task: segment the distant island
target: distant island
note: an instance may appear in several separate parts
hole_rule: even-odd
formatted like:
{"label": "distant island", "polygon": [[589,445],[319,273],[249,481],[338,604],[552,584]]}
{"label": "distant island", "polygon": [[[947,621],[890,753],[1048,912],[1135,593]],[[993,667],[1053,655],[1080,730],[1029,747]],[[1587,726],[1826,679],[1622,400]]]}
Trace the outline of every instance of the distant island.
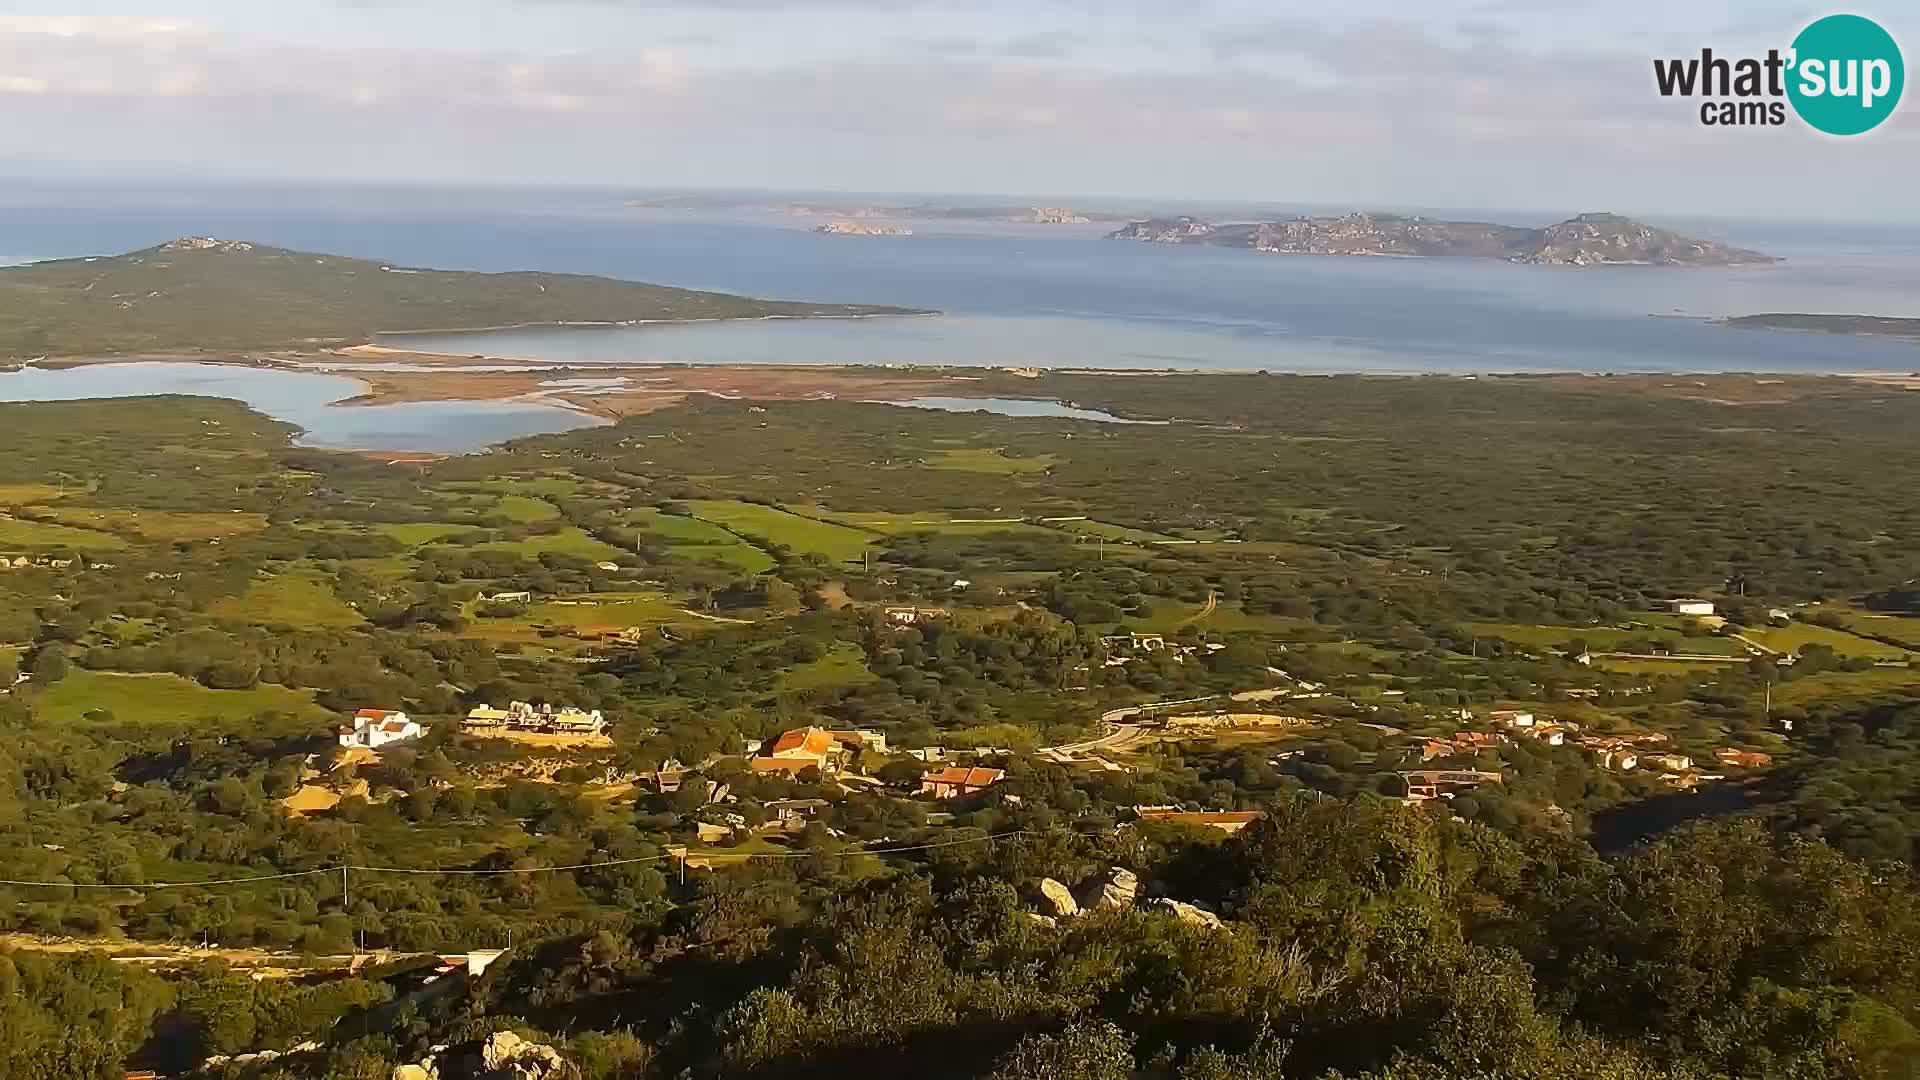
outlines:
{"label": "distant island", "polygon": [[907,226],[872,224],[856,221],[837,220],[830,223],[815,227],[813,232],[825,234],[853,236],[909,236],[913,234],[913,230]]}
{"label": "distant island", "polygon": [[0,360],[24,361],[51,356],[120,355],[143,352],[204,352],[332,346],[365,342],[382,332],[474,329],[503,326],[769,318],[845,317],[926,313],[895,307],[767,300],[583,275],[534,272],[484,273],[411,268],[346,257],[300,252],[211,237],[188,237],[122,255],[39,262],[0,270]]}
{"label": "distant island", "polygon": [[1337,216],[1301,217],[1283,221],[1217,224],[1193,217],[1159,218],[1136,221],[1108,235],[1110,239],[1242,248],[1264,253],[1357,256],[1451,257],[1496,258],[1523,264],[1570,266],[1625,265],[1682,266],[1719,266],[1775,262],[1771,256],[1652,227],[1614,213],[1585,213],[1542,229],[1424,217],[1355,213]]}
{"label": "distant island", "polygon": [[1723,325],[1744,329],[1791,330],[1837,334],[1901,338],[1920,342],[1920,318],[1907,318],[1844,314],[1763,313],[1720,320]]}
{"label": "distant island", "polygon": [[1096,221],[1123,222],[1133,219],[1131,214],[1080,210],[1071,207],[1032,205],[949,205],[926,203],[886,204],[853,202],[796,200],[786,201],[759,199],[726,193],[682,193],[628,201],[628,206],[645,209],[694,210],[744,210],[800,217],[831,217],[839,220],[877,218],[897,220],[924,220],[1056,225],[1088,224]]}

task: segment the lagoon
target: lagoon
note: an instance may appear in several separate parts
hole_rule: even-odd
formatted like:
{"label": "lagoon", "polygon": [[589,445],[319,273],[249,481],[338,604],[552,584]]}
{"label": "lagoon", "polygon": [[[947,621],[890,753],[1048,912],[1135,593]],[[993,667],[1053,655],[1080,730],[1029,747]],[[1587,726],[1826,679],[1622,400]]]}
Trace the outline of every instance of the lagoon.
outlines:
{"label": "lagoon", "polygon": [[560,432],[603,422],[573,409],[518,401],[442,401],[361,406],[338,404],[364,391],[364,386],[351,378],[317,373],[184,362],[135,362],[53,369],[31,368],[0,375],[0,402],[53,401],[180,394],[235,399],[270,417],[297,425],[301,430],[295,445],[327,449],[466,453],[522,436]]}

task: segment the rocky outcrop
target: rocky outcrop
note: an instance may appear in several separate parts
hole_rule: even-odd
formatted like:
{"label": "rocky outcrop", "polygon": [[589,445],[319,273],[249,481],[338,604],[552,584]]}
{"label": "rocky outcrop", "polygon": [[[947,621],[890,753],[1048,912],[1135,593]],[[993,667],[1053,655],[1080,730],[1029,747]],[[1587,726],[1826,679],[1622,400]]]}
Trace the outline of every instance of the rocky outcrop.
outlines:
{"label": "rocky outcrop", "polygon": [[1047,904],[1051,906],[1053,915],[1062,918],[1078,916],[1082,911],[1072,892],[1066,885],[1053,878],[1044,878],[1039,885],[1039,891]]}
{"label": "rocky outcrop", "polygon": [[577,1075],[578,1071],[561,1057],[553,1047],[528,1041],[510,1031],[501,1031],[489,1036],[482,1047],[481,1058],[487,1080],[563,1080]]}
{"label": "rocky outcrop", "polygon": [[529,1041],[509,1030],[490,1034],[477,1048],[449,1055],[446,1046],[434,1046],[433,1053],[416,1063],[396,1066],[390,1080],[577,1080],[580,1074],[577,1067],[563,1058],[553,1046]]}
{"label": "rocky outcrop", "polygon": [[1237,247],[1273,254],[1478,257],[1541,265],[1727,265],[1775,261],[1767,255],[1648,226],[1614,213],[1585,213],[1543,229],[1408,216],[1357,213],[1335,216],[1311,216],[1279,221],[1217,224],[1186,216],[1133,222],[1108,235],[1111,239]]}
{"label": "rocky outcrop", "polygon": [[1166,898],[1158,898],[1148,902],[1147,906],[1152,909],[1168,912],[1184,922],[1213,929],[1221,929],[1225,925],[1218,915],[1206,909],[1192,903]]}
{"label": "rocky outcrop", "polygon": [[1132,871],[1121,867],[1113,867],[1104,875],[1097,877],[1084,886],[1077,899],[1080,907],[1087,911],[1103,909],[1132,907],[1139,888],[1138,876]]}

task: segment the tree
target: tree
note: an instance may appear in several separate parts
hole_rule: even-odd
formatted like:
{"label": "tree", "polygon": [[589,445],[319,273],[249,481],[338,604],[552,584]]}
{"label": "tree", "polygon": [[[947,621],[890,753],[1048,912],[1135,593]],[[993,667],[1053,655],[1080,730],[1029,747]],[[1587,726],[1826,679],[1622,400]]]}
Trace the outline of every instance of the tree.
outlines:
{"label": "tree", "polygon": [[67,675],[70,668],[70,662],[64,645],[56,642],[45,645],[36,652],[30,669],[35,681],[44,684],[51,684],[59,681]]}

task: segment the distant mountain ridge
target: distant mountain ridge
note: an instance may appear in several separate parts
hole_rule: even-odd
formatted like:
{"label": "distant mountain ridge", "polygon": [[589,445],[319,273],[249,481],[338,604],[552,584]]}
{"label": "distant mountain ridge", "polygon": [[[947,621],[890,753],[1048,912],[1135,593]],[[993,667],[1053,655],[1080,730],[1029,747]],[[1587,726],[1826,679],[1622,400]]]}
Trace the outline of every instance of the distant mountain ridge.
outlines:
{"label": "distant mountain ridge", "polygon": [[1347,215],[1302,217],[1282,221],[1217,224],[1193,217],[1159,218],[1136,221],[1109,234],[1109,239],[1246,248],[1262,253],[1355,256],[1452,257],[1498,258],[1521,264],[1575,266],[1612,265],[1718,266],[1775,262],[1772,256],[1653,227],[1615,213],[1585,213],[1544,228],[1355,212]]}
{"label": "distant mountain ridge", "polygon": [[536,272],[486,273],[413,268],[354,258],[295,251],[212,237],[186,237],[123,255],[56,260],[0,269],[0,360],[152,352],[217,352],[326,346],[365,342],[379,332],[446,330],[525,325],[784,317],[839,317],[910,313],[894,307],[766,300],[585,275]]}

